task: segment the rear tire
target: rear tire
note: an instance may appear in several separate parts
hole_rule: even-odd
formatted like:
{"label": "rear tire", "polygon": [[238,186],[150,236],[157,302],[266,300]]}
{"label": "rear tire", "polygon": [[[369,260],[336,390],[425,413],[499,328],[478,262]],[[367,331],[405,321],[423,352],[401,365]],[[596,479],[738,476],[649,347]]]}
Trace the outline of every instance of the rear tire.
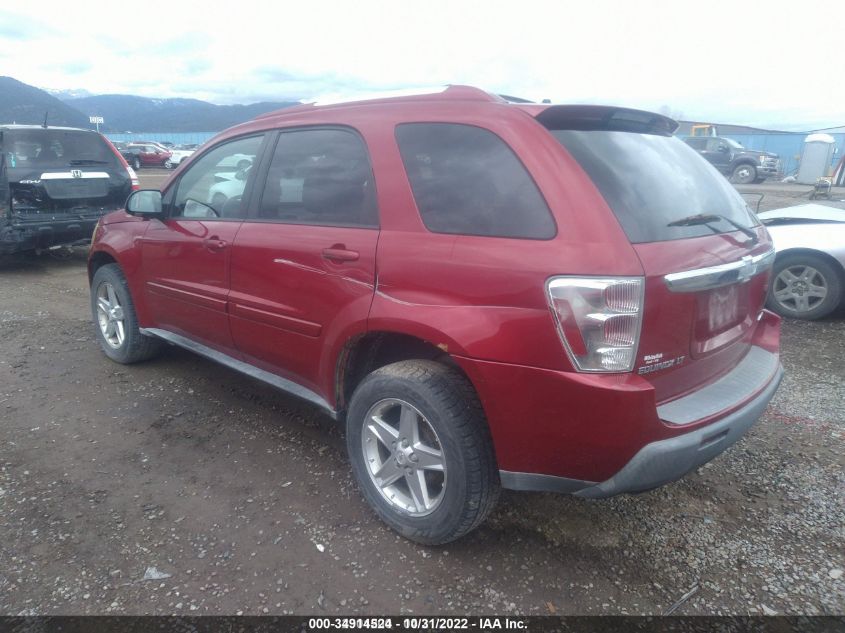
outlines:
{"label": "rear tire", "polygon": [[471,384],[458,370],[433,361],[413,360],[397,362],[374,371],[362,381],[352,396],[347,416],[347,446],[353,471],[363,495],[383,521],[408,539],[427,545],[445,544],[459,538],[479,526],[495,506],[500,488],[492,442],[481,405]]}
{"label": "rear tire", "polygon": [[140,170],[141,166],[141,162],[139,158],[135,157],[133,160],[133,167],[135,171]]}
{"label": "rear tire", "polygon": [[732,180],[738,184],[749,184],[754,182],[757,177],[757,172],[756,167],[746,162],[735,167],[732,173]]}
{"label": "rear tire", "polygon": [[106,264],[95,271],[91,286],[91,307],[97,338],[104,352],[111,360],[123,364],[130,364],[147,360],[158,354],[163,344],[159,339],[146,336],[140,332],[134,306],[125,277],[117,264]]}
{"label": "rear tire", "polygon": [[841,273],[829,262],[819,256],[810,254],[793,254],[776,260],[770,283],[766,306],[783,317],[811,320],[823,318],[833,312],[840,304],[843,294],[843,282]]}

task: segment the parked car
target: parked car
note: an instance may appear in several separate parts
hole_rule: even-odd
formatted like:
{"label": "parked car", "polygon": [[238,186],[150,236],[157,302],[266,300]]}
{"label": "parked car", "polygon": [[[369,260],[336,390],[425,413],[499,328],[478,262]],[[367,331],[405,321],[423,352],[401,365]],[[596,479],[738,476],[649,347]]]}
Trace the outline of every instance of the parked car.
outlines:
{"label": "parked car", "polygon": [[730,138],[709,136],[707,137],[687,137],[684,141],[701,155],[722,173],[728,176],[735,182],[739,184],[759,183],[770,177],[777,176],[779,169],[779,158],[777,154],[746,149],[738,142]]}
{"label": "parked car", "polygon": [[91,130],[23,125],[0,125],[0,255],[89,242],[95,225],[102,215],[123,207],[132,189],[138,189],[137,177],[123,158],[103,136]]}
{"label": "parked car", "polygon": [[140,169],[141,165],[141,160],[139,155],[142,150],[138,147],[130,147],[126,142],[118,142],[112,141],[112,144],[134,170]]}
{"label": "parked car", "polygon": [[783,316],[804,319],[818,319],[829,315],[842,305],[845,285],[845,210],[817,204],[807,204],[761,212],[758,216],[770,233],[777,252],[767,303],[768,308]]}
{"label": "parked car", "polygon": [[228,171],[215,173],[214,177],[218,181],[210,187],[207,202],[214,209],[222,211],[227,202],[231,198],[236,198],[239,200],[243,193],[248,178],[251,165],[243,169],[238,170],[234,172]]}
{"label": "parked car", "polygon": [[193,154],[196,148],[188,148],[182,145],[178,145],[170,149],[171,155],[171,162],[174,168],[182,163],[181,162]]}
{"label": "parked car", "polygon": [[[779,317],[763,309],[774,252],[768,234],[732,186],[673,134],[677,123],[657,114],[615,107],[514,104],[474,88],[453,85],[442,92],[340,105],[298,106],[239,125],[215,137],[159,190],[136,192],[123,210],[105,217],[94,238],[89,264],[92,312],[102,349],[114,362],[132,363],[152,358],[165,342],[179,345],[305,399],[345,424],[350,463],[363,495],[385,522],[408,538],[428,544],[448,542],[478,527],[496,503],[499,489],[558,491],[594,498],[648,490],[678,478],[726,450],[758,419],[780,383]],[[222,164],[241,155],[254,157],[241,191],[219,207],[208,199]]]}
{"label": "parked car", "polygon": [[162,151],[170,151],[170,147],[160,143],[156,141],[138,140],[134,140],[129,144],[138,145],[151,145],[157,148]]}
{"label": "parked car", "polygon": [[163,149],[159,146],[151,144],[146,144],[130,143],[127,147],[138,151],[138,157],[141,165],[147,167],[163,167],[167,169],[173,168],[172,155],[170,151]]}
{"label": "parked car", "polygon": [[218,167],[223,168],[232,168],[236,170],[242,170],[248,168],[252,163],[255,157],[253,155],[237,153],[231,156],[224,157],[221,161]]}

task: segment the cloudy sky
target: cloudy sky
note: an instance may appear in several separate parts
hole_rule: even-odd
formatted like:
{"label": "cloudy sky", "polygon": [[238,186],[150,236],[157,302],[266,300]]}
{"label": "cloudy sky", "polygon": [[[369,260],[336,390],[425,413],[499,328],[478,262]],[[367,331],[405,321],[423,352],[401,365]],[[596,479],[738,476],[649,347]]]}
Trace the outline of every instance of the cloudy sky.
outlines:
{"label": "cloudy sky", "polygon": [[599,0],[560,1],[362,0],[193,2],[189,0],[124,2],[39,0],[4,4],[0,11],[0,73],[40,87],[161,97],[194,97],[222,104],[274,100],[316,100],[394,89],[462,82],[495,92],[557,102],[606,103],[666,111],[683,118],[799,130],[845,124],[845,0],[786,2]]}

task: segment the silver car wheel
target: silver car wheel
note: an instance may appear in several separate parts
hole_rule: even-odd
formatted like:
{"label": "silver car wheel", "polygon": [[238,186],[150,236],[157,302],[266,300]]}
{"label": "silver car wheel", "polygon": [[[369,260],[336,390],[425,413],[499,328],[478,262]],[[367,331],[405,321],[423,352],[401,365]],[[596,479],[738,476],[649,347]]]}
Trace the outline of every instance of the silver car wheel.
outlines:
{"label": "silver car wheel", "polygon": [[824,276],[816,269],[808,265],[794,265],[782,270],[775,279],[772,289],[775,300],[786,309],[798,313],[809,312],[825,300],[828,293],[828,283]]}
{"label": "silver car wheel", "polygon": [[103,282],[98,286],[96,303],[98,323],[104,339],[111,348],[118,349],[123,345],[125,338],[124,310],[120,304],[113,285],[107,282]]}
{"label": "silver car wheel", "polygon": [[371,480],[381,495],[390,505],[412,516],[424,516],[434,511],[442,501],[447,483],[447,473],[443,449],[435,430],[422,413],[410,404],[402,400],[390,398],[379,401],[371,407],[366,416],[361,441],[365,464]]}

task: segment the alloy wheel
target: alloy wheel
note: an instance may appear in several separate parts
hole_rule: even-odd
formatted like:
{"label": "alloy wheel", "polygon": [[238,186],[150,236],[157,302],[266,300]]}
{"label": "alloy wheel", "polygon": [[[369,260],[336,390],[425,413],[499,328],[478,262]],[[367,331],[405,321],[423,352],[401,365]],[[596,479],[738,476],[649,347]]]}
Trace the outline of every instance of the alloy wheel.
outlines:
{"label": "alloy wheel", "polygon": [[447,470],[442,446],[435,430],[422,413],[409,403],[398,399],[391,398],[379,401],[371,407],[366,416],[361,441],[365,464],[371,480],[381,495],[390,505],[411,516],[424,516],[434,511],[443,499],[447,482]]}
{"label": "alloy wheel", "polygon": [[809,312],[825,300],[828,293],[828,283],[824,276],[816,269],[808,265],[794,265],[782,270],[775,279],[772,289],[773,295],[776,301],[787,310],[798,313]]}
{"label": "alloy wheel", "polygon": [[120,304],[115,288],[111,283],[103,282],[98,286],[96,303],[98,324],[105,341],[112,349],[119,349],[123,344],[126,334],[123,308]]}

